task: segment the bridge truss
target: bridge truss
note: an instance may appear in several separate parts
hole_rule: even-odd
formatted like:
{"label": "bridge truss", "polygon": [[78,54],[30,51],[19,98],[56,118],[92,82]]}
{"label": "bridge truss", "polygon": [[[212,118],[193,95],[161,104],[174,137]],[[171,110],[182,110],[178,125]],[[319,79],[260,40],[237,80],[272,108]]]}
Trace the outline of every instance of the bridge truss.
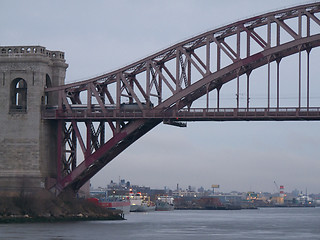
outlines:
{"label": "bridge truss", "polygon": [[[45,89],[47,96],[58,96],[58,106],[47,105],[43,112],[43,119],[58,121],[58,173],[56,181],[47,187],[59,193],[67,189],[77,190],[108,163],[134,142],[161,122],[178,126],[185,126],[185,121],[224,121],[257,120],[320,120],[320,107],[310,106],[310,58],[311,50],[320,45],[320,2],[290,8],[269,13],[243,20],[212,30],[191,38],[118,70],[80,82]],[[282,106],[280,94],[280,67],[281,59],[298,54],[298,63],[294,66],[298,67],[296,104],[292,106]],[[250,89],[251,77],[254,70],[266,66],[265,106],[251,107],[250,97],[254,89]],[[221,88],[230,82],[235,83],[235,105],[231,107],[221,107]],[[245,100],[241,102],[240,79],[243,75],[245,79]],[[77,162],[77,148],[80,147],[84,159],[81,163]],[[212,100],[208,94],[214,90],[216,97],[215,106],[210,106]],[[304,88],[307,94],[305,104],[302,98]],[[198,99],[204,99],[200,105],[195,108]],[[274,92],[275,100],[271,99]],[[275,65],[274,72],[271,64]]]}

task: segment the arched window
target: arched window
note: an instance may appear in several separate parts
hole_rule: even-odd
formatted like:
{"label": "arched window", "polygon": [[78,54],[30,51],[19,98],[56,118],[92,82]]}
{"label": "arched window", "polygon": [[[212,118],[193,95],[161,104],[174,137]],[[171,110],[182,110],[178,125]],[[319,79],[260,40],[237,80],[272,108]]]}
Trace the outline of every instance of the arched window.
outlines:
{"label": "arched window", "polygon": [[11,84],[11,89],[10,93],[11,97],[11,102],[10,109],[11,111],[20,112],[26,112],[27,108],[27,84],[25,80],[21,78],[17,78],[13,80]]}
{"label": "arched window", "polygon": [[[51,97],[49,93],[47,91],[45,94],[44,104],[47,105],[49,105],[51,101]],[[45,88],[49,88],[52,87],[51,79],[50,78],[48,74],[46,74],[46,77]]]}

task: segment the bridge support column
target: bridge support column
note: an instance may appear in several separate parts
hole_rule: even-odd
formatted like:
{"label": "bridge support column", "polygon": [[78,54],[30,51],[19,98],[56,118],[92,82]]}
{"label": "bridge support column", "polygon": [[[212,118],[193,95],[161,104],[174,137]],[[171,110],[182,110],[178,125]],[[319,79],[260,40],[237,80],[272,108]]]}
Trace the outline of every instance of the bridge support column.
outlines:
{"label": "bridge support column", "polygon": [[42,110],[46,104],[50,104],[51,106],[58,105],[56,93],[45,94],[45,88],[64,84],[65,76],[67,65],[65,61],[63,52],[46,50],[46,48],[39,46],[18,46],[0,47],[0,83],[0,126],[1,130],[0,139],[0,194],[13,195],[18,194],[22,191],[27,192],[45,188],[47,179],[57,179],[57,122],[42,119]]}
{"label": "bridge support column", "polygon": [[239,88],[240,90],[240,83],[239,79],[240,81],[239,71],[238,69],[237,74],[237,92],[236,96],[237,104],[237,110],[239,108],[240,100],[240,95],[239,97],[240,92]]}
{"label": "bridge support column", "polygon": [[250,99],[250,77],[251,71],[249,71],[246,73],[247,77],[247,109],[249,109]]}
{"label": "bridge support column", "polygon": [[280,66],[281,58],[279,58],[276,60],[277,66],[277,109],[279,109],[280,105]]}
{"label": "bridge support column", "polygon": [[222,86],[223,85],[221,85],[217,87],[217,108],[219,112],[220,104],[220,90]]}
{"label": "bridge support column", "polygon": [[309,48],[305,51],[307,51],[307,110],[309,110],[310,102],[310,56],[311,48]]}
{"label": "bridge support column", "polygon": [[268,90],[267,88],[267,107],[269,111],[270,108],[270,98],[271,92],[270,94],[271,80],[271,65],[270,61],[271,57],[268,57],[268,75],[267,79],[268,77],[267,82],[268,80],[267,86]]}

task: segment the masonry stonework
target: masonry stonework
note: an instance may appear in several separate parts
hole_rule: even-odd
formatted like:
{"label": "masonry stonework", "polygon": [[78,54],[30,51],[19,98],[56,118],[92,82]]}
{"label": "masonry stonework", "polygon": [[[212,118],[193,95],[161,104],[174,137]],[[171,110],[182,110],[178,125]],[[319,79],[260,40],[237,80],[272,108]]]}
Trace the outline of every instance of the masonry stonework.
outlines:
{"label": "masonry stonework", "polygon": [[46,87],[56,86],[64,84],[66,70],[68,66],[65,61],[63,52],[57,51],[50,51],[43,47],[39,46],[18,46],[0,47],[0,193],[17,193],[23,190],[31,191],[37,189],[45,187],[46,179],[51,178],[56,178],[57,144],[57,129],[56,122],[47,120],[42,120],[41,115],[41,110],[46,104],[57,105],[57,98],[54,96],[46,95],[44,91]]}

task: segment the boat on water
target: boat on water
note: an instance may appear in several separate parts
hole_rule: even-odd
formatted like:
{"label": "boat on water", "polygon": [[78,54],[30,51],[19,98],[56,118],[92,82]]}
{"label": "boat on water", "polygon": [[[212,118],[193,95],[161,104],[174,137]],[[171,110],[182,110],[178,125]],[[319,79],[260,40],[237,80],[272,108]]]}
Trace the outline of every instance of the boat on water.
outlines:
{"label": "boat on water", "polygon": [[88,200],[95,203],[100,206],[111,210],[120,210],[125,214],[126,214],[130,212],[130,202],[128,197],[126,196],[108,196],[110,197],[102,198],[89,198]]}
{"label": "boat on water", "polygon": [[154,210],[159,211],[170,211],[174,210],[174,203],[173,205],[174,198],[169,196],[159,196],[156,202],[156,209]]}
{"label": "boat on water", "polygon": [[151,200],[150,202],[150,198],[145,196],[142,196],[140,192],[136,193],[138,194],[134,194],[130,193],[130,212],[146,212],[155,211],[156,206],[155,205]]}

